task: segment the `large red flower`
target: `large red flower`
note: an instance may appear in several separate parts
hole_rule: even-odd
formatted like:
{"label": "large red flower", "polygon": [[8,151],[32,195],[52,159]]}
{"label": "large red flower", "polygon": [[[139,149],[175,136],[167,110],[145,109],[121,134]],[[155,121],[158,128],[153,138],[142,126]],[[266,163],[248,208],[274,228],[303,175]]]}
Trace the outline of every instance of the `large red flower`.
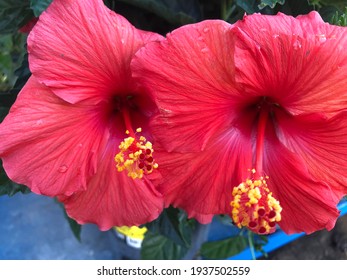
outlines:
{"label": "large red flower", "polygon": [[[214,214],[224,214],[229,213],[238,226],[246,226],[260,234],[273,232],[277,223],[288,233],[304,231],[308,233],[324,228],[332,229],[339,214],[336,205],[343,195],[347,193],[347,85],[347,28],[334,26],[323,22],[318,13],[313,13],[295,18],[281,14],[275,16],[251,15],[233,25],[217,20],[206,21],[180,28],[168,35],[166,40],[149,44],[138,52],[132,63],[134,75],[155,94],[160,113],[152,123],[155,136],[165,148],[158,159],[165,181],[161,187],[166,198],[166,204],[184,208],[191,217],[195,217],[204,223],[209,222]],[[165,156],[165,149],[171,152],[170,158]]]}
{"label": "large red flower", "polygon": [[11,179],[19,183],[27,185],[33,192],[49,196],[58,196],[64,204],[69,215],[80,223],[96,223],[103,231],[115,225],[137,225],[156,219],[163,207],[162,197],[151,181],[158,176],[155,161],[152,156],[151,136],[148,130],[148,121],[156,111],[156,107],[152,100],[131,77],[130,62],[135,52],[147,42],[162,39],[159,35],[138,30],[125,19],[106,8],[101,0],[55,0],[41,16],[28,38],[29,62],[32,76],[20,93],[9,114],[0,126],[0,153],[6,172]]}

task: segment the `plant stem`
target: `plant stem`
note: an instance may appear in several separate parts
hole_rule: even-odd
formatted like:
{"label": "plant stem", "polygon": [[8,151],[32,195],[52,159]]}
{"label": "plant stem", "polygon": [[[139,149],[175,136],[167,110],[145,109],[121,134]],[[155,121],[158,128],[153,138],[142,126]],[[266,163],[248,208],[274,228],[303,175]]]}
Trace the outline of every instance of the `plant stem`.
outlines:
{"label": "plant stem", "polygon": [[253,234],[249,229],[248,231],[248,235],[247,233],[248,237],[249,246],[251,253],[253,261],[254,260],[256,259],[254,247],[253,238]]}

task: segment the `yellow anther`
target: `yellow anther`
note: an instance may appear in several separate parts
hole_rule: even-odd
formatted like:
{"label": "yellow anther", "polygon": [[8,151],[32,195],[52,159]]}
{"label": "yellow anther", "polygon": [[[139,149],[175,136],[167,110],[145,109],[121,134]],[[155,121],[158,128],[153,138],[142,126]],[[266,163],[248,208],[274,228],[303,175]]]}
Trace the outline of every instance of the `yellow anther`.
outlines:
{"label": "yellow anther", "polygon": [[[115,159],[117,170],[120,172],[127,170],[128,176],[134,179],[141,179],[144,175],[152,173],[154,169],[158,169],[158,164],[154,161],[152,143],[146,140],[147,139],[143,136],[136,137],[135,134],[136,139],[130,136],[126,138],[120,143],[119,148],[120,150],[118,154],[116,154]],[[140,133],[143,129],[139,128],[135,130]],[[128,129],[125,134],[129,134]]]}
{"label": "yellow anther", "polygon": [[137,128],[136,131],[137,132],[139,133],[142,132],[142,128]]}
{"label": "yellow anther", "polygon": [[[239,227],[246,226],[258,234],[268,234],[274,232],[275,230],[276,223],[281,220],[281,213],[282,209],[278,200],[275,199],[267,186],[266,180],[268,176],[257,179],[248,179],[233,189],[232,194],[233,199],[230,204],[231,206],[231,216],[235,224]],[[254,169],[252,169],[252,174],[255,174]]]}
{"label": "yellow anther", "polygon": [[259,180],[255,180],[254,183],[255,186],[260,186],[262,183],[263,182]]}

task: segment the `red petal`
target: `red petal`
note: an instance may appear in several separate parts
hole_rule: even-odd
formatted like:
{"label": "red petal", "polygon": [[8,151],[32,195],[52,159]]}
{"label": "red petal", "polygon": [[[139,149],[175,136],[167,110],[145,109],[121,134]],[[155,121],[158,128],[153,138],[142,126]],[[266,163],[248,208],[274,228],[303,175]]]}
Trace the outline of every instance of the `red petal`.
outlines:
{"label": "red petal", "polygon": [[106,152],[104,157],[95,175],[88,184],[86,191],[80,192],[68,197],[60,197],[60,199],[65,205],[68,214],[80,224],[91,223],[97,224],[101,230],[107,230],[114,226],[121,226],[125,225],[129,226],[136,225],[140,225],[151,221],[157,218],[163,208],[163,200],[161,195],[147,178],[133,180],[124,172],[118,172],[114,160],[116,149],[113,148]]}
{"label": "red petal", "polygon": [[131,91],[134,87],[130,71],[130,61],[134,53],[147,41],[161,38],[160,36],[135,29],[127,20],[106,8],[101,0],[55,0],[41,16],[35,27],[29,35],[28,42],[30,69],[39,82],[43,83],[51,88],[55,94],[67,101],[73,103],[96,96],[98,101],[106,95]]}
{"label": "red petal", "polygon": [[347,28],[326,24],[315,11],[308,15],[295,18],[281,14],[274,16],[267,16],[256,14],[247,16],[241,21],[235,24],[234,32],[236,37],[235,55],[236,81],[240,82],[245,88],[245,94],[249,95],[268,96],[294,114],[316,112],[324,112],[330,115],[345,109],[347,105],[347,96],[345,92],[347,85],[347,54],[343,46],[347,44]]}
{"label": "red petal", "polygon": [[242,95],[235,87],[234,78],[233,53],[233,43],[230,34],[231,25],[223,21],[211,20],[192,25],[184,26],[167,35],[167,39],[158,43],[148,44],[137,53],[132,63],[132,69],[135,77],[148,87],[156,98],[161,114],[152,124],[153,132],[168,151],[199,151],[204,149],[212,135],[226,129],[236,116],[237,105]]}
{"label": "red petal", "polygon": [[317,180],[326,182],[332,189],[338,200],[347,193],[347,175],[346,171],[347,167],[347,125],[347,113],[343,112],[330,119],[326,119],[320,115],[310,115],[291,117],[284,114],[278,116],[278,125],[280,141],[290,150],[300,156],[304,161],[310,174]]}
{"label": "red petal", "polygon": [[33,28],[37,22],[39,18],[37,17],[32,18],[28,23],[27,23],[18,30],[19,32],[24,33],[30,33],[30,32]]}
{"label": "red petal", "polygon": [[311,233],[325,228],[330,230],[334,227],[335,222],[339,215],[339,212],[336,207],[338,201],[331,189],[326,183],[314,180],[307,170],[306,164],[300,156],[293,153],[284,147],[278,140],[272,131],[268,128],[264,149],[266,152],[264,155],[264,172],[269,176],[268,183],[269,189],[273,192],[273,196],[278,200],[283,209],[282,213],[282,219],[279,224],[284,231],[289,234],[301,232]]}
{"label": "red petal", "polygon": [[103,149],[108,137],[106,130],[99,124],[93,108],[82,105],[78,106],[73,106],[57,97],[46,87],[38,83],[32,76],[20,93],[9,114],[0,125],[0,154],[5,169],[9,177],[14,181],[28,186],[34,192],[51,196],[62,194],[68,195],[86,188],[86,181],[95,171],[98,159],[97,155],[98,151]]}
{"label": "red petal", "polygon": [[236,129],[233,129],[213,138],[204,151],[196,153],[169,153],[156,151],[156,158],[158,162],[160,171],[165,179],[160,189],[164,195],[166,206],[171,205],[182,208],[187,212],[189,217],[194,217],[202,223],[210,222],[213,214],[229,214],[231,210],[230,207],[231,196],[233,187],[239,184],[243,179],[247,177],[252,164],[251,144],[248,137],[242,132]]}

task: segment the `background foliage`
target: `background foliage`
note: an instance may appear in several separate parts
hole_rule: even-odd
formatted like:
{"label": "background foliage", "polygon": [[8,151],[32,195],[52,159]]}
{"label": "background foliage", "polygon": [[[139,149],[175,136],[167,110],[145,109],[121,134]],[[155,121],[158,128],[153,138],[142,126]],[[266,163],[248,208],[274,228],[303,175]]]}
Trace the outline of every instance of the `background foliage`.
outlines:
{"label": "background foliage", "polygon": [[[138,28],[157,32],[163,35],[182,25],[193,23],[206,19],[221,19],[232,23],[242,18],[245,13],[275,14],[279,12],[295,16],[315,10],[319,12],[325,21],[338,25],[347,26],[347,0],[192,0],[105,0],[104,3],[111,9],[124,16],[134,25]],[[26,48],[26,40],[29,26],[48,6],[53,0],[0,0],[0,122],[5,117],[19,92],[29,77],[30,73]],[[143,243],[142,250],[142,259],[182,259],[190,249],[199,225],[193,220],[188,219],[185,213],[177,209],[167,208],[157,220],[146,225],[149,230]],[[204,243],[194,254],[195,258],[223,259],[239,252],[249,245],[254,250],[260,250],[266,242],[266,238],[257,236],[247,231],[242,231],[239,236],[235,236],[224,240]],[[0,195],[12,196],[18,193],[26,194],[31,191],[26,187],[12,182],[5,173],[0,162]],[[80,239],[81,227],[74,221],[68,218],[67,219],[76,237]],[[231,219],[223,218],[225,223],[231,224]]]}

